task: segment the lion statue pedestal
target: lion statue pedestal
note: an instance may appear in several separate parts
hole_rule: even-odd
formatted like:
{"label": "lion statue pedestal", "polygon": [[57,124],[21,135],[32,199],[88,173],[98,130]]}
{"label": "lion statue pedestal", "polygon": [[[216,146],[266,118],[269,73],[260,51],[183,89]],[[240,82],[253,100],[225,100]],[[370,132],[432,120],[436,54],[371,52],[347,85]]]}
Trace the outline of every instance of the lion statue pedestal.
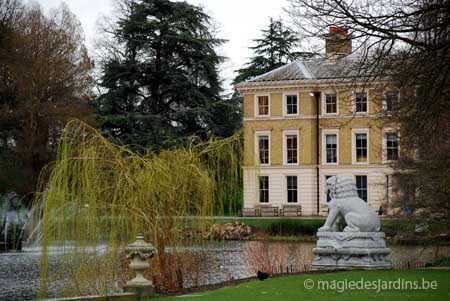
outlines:
{"label": "lion statue pedestal", "polygon": [[335,176],[327,179],[327,193],[331,195],[331,200],[328,204],[329,209],[329,213],[324,226],[319,229],[317,234],[318,240],[316,246],[313,251],[314,257],[312,264],[312,270],[358,269],[388,269],[392,268],[391,262],[387,258],[390,252],[386,246],[384,238],[385,234],[380,231],[380,222],[378,217],[375,213],[363,200],[358,197],[356,187],[351,177],[343,176]]}
{"label": "lion statue pedestal", "polygon": [[317,244],[313,251],[314,257],[312,265],[312,269],[317,270],[323,270],[328,269],[332,270],[339,269],[391,269],[391,262],[386,259],[390,252],[386,245],[384,239],[384,233],[380,232],[360,232],[356,233],[342,232],[319,232]]}

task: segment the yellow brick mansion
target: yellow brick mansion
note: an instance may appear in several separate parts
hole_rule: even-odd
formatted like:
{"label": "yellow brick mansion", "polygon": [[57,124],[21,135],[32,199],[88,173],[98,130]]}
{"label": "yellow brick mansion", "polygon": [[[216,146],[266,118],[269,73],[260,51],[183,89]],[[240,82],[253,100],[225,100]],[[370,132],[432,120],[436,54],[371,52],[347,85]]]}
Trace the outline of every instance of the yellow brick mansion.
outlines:
{"label": "yellow brick mansion", "polygon": [[398,159],[400,152],[398,128],[394,125],[387,123],[385,117],[399,97],[399,92],[392,88],[386,80],[369,81],[356,75],[358,71],[358,59],[351,57],[351,41],[344,30],[330,27],[330,32],[326,37],[326,57],[318,59],[298,60],[245,82],[238,84],[238,88],[244,97],[244,211],[247,215],[258,214],[260,208],[269,208],[277,214],[287,208],[301,207],[301,215],[326,214],[328,197],[325,191],[325,182],[327,177],[340,174],[353,175],[360,197],[364,200],[375,210],[379,210],[380,206],[387,208],[392,193],[393,169],[389,166],[392,161]]}

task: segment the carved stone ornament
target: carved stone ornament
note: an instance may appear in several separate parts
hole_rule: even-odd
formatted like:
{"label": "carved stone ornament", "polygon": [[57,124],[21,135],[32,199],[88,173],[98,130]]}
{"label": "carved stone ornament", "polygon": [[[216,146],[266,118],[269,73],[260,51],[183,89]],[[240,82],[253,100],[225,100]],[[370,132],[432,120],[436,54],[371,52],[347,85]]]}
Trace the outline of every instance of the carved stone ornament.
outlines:
{"label": "carved stone ornament", "polygon": [[132,258],[135,256],[139,256],[143,259],[147,259],[152,258],[155,256],[155,249],[151,243],[146,243],[143,236],[139,234],[136,238],[135,242],[132,243],[127,246],[125,250],[128,252],[127,258]]}
{"label": "carved stone ornament", "polygon": [[133,292],[142,297],[147,296],[151,296],[154,291],[152,282],[144,277],[144,273],[150,266],[148,259],[155,257],[155,249],[151,243],[146,243],[142,235],[138,235],[136,238],[136,241],[128,245],[125,250],[128,252],[127,258],[131,259],[130,269],[135,272],[136,276],[132,279],[127,282],[124,288],[124,291],[129,292]]}

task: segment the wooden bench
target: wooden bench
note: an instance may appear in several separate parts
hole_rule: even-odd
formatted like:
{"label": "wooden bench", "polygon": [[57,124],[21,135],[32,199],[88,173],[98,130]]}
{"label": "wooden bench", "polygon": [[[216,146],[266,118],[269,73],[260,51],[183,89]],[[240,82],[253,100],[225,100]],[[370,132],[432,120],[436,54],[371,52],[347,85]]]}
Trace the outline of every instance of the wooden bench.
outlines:
{"label": "wooden bench", "polygon": [[258,210],[255,208],[243,208],[240,214],[238,215],[245,217],[254,217],[259,216]]}
{"label": "wooden bench", "polygon": [[266,217],[279,216],[279,210],[277,206],[261,206],[260,211],[260,216],[262,217]]}
{"label": "wooden bench", "polygon": [[283,207],[281,210],[281,215],[284,216],[301,216],[301,205],[283,205]]}

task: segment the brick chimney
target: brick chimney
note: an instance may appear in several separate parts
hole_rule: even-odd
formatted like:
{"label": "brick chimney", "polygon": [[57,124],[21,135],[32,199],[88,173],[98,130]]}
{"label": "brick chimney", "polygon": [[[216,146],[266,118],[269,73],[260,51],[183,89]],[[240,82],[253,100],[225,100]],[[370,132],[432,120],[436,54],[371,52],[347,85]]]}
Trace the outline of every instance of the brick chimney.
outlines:
{"label": "brick chimney", "polygon": [[352,50],[352,43],[351,38],[348,33],[348,29],[343,27],[329,26],[329,33],[325,34],[325,38],[326,44],[325,48],[326,50],[326,58],[335,58],[341,56],[345,56],[351,54]]}

